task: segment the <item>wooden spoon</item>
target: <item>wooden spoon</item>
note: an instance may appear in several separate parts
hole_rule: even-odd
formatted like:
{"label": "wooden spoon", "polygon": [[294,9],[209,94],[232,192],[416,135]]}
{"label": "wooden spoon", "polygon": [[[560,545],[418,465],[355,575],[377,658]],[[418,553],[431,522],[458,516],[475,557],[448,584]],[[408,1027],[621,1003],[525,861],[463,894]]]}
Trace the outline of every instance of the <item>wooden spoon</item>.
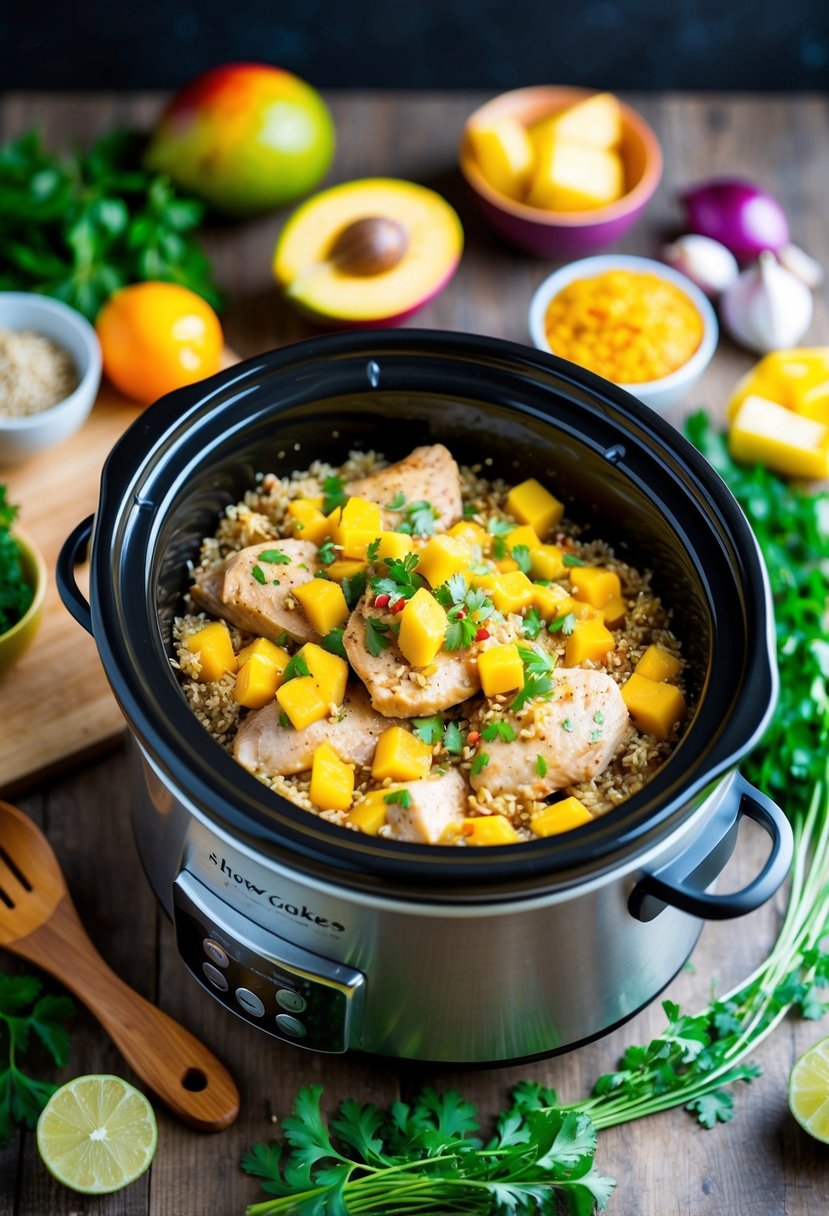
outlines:
{"label": "wooden spoon", "polygon": [[70,898],[58,860],[42,831],[18,809],[0,800],[0,945],[28,960],[54,976],[81,1000],[99,1020],[136,1074],[179,1116],[200,1130],[215,1131],[227,1127],[239,1113],[239,1095],[235,1082],[220,1061],[192,1034],[124,983],[105,963],[86,934]]}

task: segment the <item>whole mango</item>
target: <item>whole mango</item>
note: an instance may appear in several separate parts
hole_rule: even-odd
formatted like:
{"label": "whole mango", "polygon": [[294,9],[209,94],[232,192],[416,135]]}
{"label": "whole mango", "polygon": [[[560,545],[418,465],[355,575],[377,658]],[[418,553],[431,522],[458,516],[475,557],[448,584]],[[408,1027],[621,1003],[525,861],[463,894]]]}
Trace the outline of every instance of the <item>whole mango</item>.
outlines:
{"label": "whole mango", "polygon": [[309,192],[327,172],[333,157],[335,142],[334,124],[330,112],[317,91],[292,73],[265,64],[241,63],[218,67],[201,74],[174,96],[163,113],[151,141],[145,160],[150,171],[166,173],[174,182],[203,198],[219,211],[236,216],[252,215],[277,208]]}

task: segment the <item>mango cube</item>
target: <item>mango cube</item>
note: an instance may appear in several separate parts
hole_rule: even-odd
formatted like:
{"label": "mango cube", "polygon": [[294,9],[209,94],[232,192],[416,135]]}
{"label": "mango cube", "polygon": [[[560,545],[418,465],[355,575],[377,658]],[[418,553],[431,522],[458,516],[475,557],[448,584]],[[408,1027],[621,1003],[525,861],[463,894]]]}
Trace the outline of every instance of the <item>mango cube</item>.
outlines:
{"label": "mango cube", "polygon": [[398,638],[399,649],[410,664],[415,667],[424,667],[431,663],[439,651],[443,643],[448,622],[445,610],[427,590],[421,587],[408,602],[400,614],[400,630]]}
{"label": "mango cube", "polygon": [[329,702],[325,699],[313,677],[298,677],[282,684],[276,691],[276,697],[281,709],[287,716],[295,730],[300,730],[329,715]]}
{"label": "mango cube", "polygon": [[613,94],[604,92],[595,94],[554,113],[532,124],[528,132],[533,143],[537,147],[547,142],[554,136],[599,148],[609,149],[614,147],[621,141],[622,129],[621,108],[618,100]]}
{"label": "mango cube", "polygon": [[656,682],[660,682],[672,679],[678,674],[681,666],[681,660],[662,647],[657,645],[649,645],[635,667],[636,674]]}
{"label": "mango cube", "polygon": [[544,586],[534,583],[533,590],[533,603],[542,618],[546,622],[558,619],[571,612],[575,602],[564,589],[557,585]]}
{"label": "mango cube", "polygon": [[492,579],[491,597],[495,607],[498,611],[505,614],[518,613],[533,602],[534,594],[534,586],[528,578],[522,571],[518,570],[510,573],[500,574]]}
{"label": "mango cube", "polygon": [[820,422],[829,423],[829,346],[771,351],[741,378],[729,400],[727,412],[728,420],[732,420],[742,402],[749,396],[756,395]]}
{"label": "mango cube", "polygon": [[520,523],[530,525],[540,540],[544,540],[551,530],[559,523],[564,511],[564,505],[535,479],[529,479],[510,489],[506,501],[506,510]]}
{"label": "mango cube", "polygon": [[565,647],[565,662],[567,666],[578,666],[588,660],[599,662],[615,647],[615,640],[612,633],[605,626],[600,616],[578,620],[571,634],[567,639]]}
{"label": "mango cube", "polygon": [[307,498],[299,498],[290,502],[287,507],[288,522],[296,539],[307,540],[317,545],[321,545],[330,532],[330,525],[328,520],[314,500]]}
{"label": "mango cube", "polygon": [[401,560],[416,550],[411,536],[407,534],[393,531],[384,531],[379,534],[380,543],[377,550],[377,559],[386,561]]}
{"label": "mango cube", "polygon": [[335,561],[324,569],[329,579],[340,583],[347,578],[351,579],[357,574],[363,572],[368,568],[368,564],[365,560],[353,559],[341,559]]}
{"label": "mango cube", "polygon": [[309,622],[314,630],[322,636],[337,626],[343,624],[350,614],[341,586],[337,583],[326,579],[315,578],[292,589],[292,594],[302,607]]}
{"label": "mango cube", "polygon": [[621,688],[622,697],[635,724],[642,733],[649,734],[660,740],[669,738],[675,725],[686,715],[686,705],[682,692],[674,685],[656,682],[635,672]]}
{"label": "mango cube", "polygon": [[191,654],[199,653],[200,669],[198,680],[205,682],[217,681],[227,672],[236,673],[238,666],[238,661],[234,652],[227,624],[222,621],[214,621],[185,639],[185,647]]}
{"label": "mango cube", "polygon": [[448,529],[446,535],[461,540],[471,547],[476,547],[484,551],[488,550],[492,541],[490,534],[479,524],[471,520],[461,520]]}
{"label": "mango cube", "polygon": [[489,126],[470,124],[467,133],[472,152],[482,174],[493,187],[512,198],[520,199],[524,193],[533,162],[533,148],[526,128],[514,118],[504,118]]}
{"label": "mango cube", "polygon": [[536,836],[546,837],[562,833],[591,822],[592,816],[578,799],[571,796],[546,807],[530,819],[530,828]]}
{"label": "mango cube", "polygon": [[494,815],[464,818],[461,831],[467,845],[478,847],[512,844],[519,841],[520,837],[511,824],[503,815]]}
{"label": "mango cube", "polygon": [[627,611],[627,605],[624,599],[620,596],[614,596],[602,607],[601,611],[605,622],[609,627],[614,628],[618,627],[624,623]]}
{"label": "mango cube", "polygon": [[539,149],[527,199],[529,205],[545,209],[564,211],[589,210],[604,206],[620,198],[624,192],[624,167],[617,152],[572,142],[556,137],[543,144]]}
{"label": "mango cube", "polygon": [[241,666],[237,675],[233,693],[234,698],[240,705],[253,709],[260,709],[273,700],[276,692],[282,681],[282,671],[260,655],[252,654]]}
{"label": "mango cube", "polygon": [[325,741],[315,749],[313,757],[309,795],[311,801],[319,810],[349,810],[352,801],[354,785],[354,769],[352,765],[343,762],[333,747]]}
{"label": "mango cube", "polygon": [[433,588],[440,586],[456,573],[467,570],[471,561],[471,554],[468,547],[463,541],[445,534],[430,538],[420,557],[417,572],[428,581]]}
{"label": "mango cube", "polygon": [[584,600],[576,599],[572,599],[571,602],[570,612],[579,620],[597,619],[604,622],[604,610],[596,607]]}
{"label": "mango cube", "polygon": [[327,651],[317,644],[307,642],[298,652],[307,666],[309,671],[326,703],[340,705],[344,698],[349,669],[348,663],[340,657]]}
{"label": "mango cube", "polygon": [[736,460],[748,463],[759,463],[781,474],[806,479],[822,479],[829,476],[829,427],[758,396],[749,396],[742,402],[733,419],[728,438],[730,452]]}
{"label": "mango cube", "polygon": [[426,777],[430,771],[432,760],[432,748],[404,727],[394,726],[387,729],[379,736],[372,764],[372,776],[380,781],[390,778],[395,781],[404,781],[420,779]]}
{"label": "mango cube", "polygon": [[383,789],[371,791],[354,804],[348,815],[347,822],[355,826],[365,834],[376,836],[381,828],[387,821],[387,809],[388,805],[385,801],[385,795],[393,791],[394,787],[384,787]]}
{"label": "mango cube", "polygon": [[508,573],[520,570],[519,562],[512,557],[495,560],[494,564],[499,573]]}
{"label": "mango cube", "polygon": [[238,652],[237,660],[240,667],[252,657],[256,656],[270,663],[277,668],[281,676],[290,661],[290,656],[287,651],[265,638],[260,637]]}
{"label": "mango cube", "polygon": [[516,547],[521,546],[525,547],[531,550],[538,547],[541,542],[533,527],[529,525],[521,525],[508,534],[505,538],[505,542],[506,548],[510,551]]}
{"label": "mango cube", "polygon": [[619,575],[601,566],[582,566],[570,568],[570,581],[575,596],[597,608],[603,608],[608,601],[615,597],[621,597],[621,588]]}
{"label": "mango cube", "polygon": [[479,653],[477,660],[478,673],[485,696],[491,697],[503,693],[520,690],[524,684],[524,673],[523,666],[517,646],[512,644],[495,645]]}
{"label": "mango cube", "polygon": [[563,551],[558,547],[551,544],[540,544],[530,549],[531,573],[534,579],[550,581],[560,578],[565,573],[565,566],[563,560]]}
{"label": "mango cube", "polygon": [[332,529],[332,538],[335,544],[340,547],[344,558],[365,558],[368,545],[381,534],[382,528],[381,509],[379,505],[362,498],[355,496],[348,499]]}

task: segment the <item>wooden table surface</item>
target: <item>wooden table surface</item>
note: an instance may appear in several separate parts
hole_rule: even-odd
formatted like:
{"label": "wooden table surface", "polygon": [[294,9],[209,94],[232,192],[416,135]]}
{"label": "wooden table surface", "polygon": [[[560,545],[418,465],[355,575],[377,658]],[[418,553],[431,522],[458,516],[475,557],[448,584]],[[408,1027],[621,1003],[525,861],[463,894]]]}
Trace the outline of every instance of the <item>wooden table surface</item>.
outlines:
{"label": "wooden table surface", "polygon": [[[261,1192],[238,1167],[243,1148],[272,1134],[272,1118],[286,1114],[300,1085],[322,1082],[328,1106],[346,1096],[385,1104],[430,1082],[462,1089],[489,1118],[500,1108],[518,1079],[539,1079],[571,1102],[586,1094],[597,1076],[611,1069],[627,1044],[647,1041],[665,1023],[658,1002],[609,1037],[563,1057],[520,1067],[451,1074],[364,1058],[315,1056],[261,1035],[208,999],[176,957],[172,928],[154,903],[134,848],[122,750],[20,796],[18,802],[49,834],[85,923],[108,962],[135,988],[201,1036],[233,1068],[242,1092],[242,1113],[232,1129],[212,1137],[193,1132],[159,1108],[159,1148],[150,1173],[115,1196],[89,1201],[54,1184],[38,1160],[33,1134],[21,1133],[0,1155],[0,1216],[68,1216],[92,1211],[98,1216],[238,1216]],[[829,1209],[829,1151],[803,1134],[786,1111],[786,1076],[795,1056],[822,1034],[819,1025],[788,1020],[756,1053],[765,1075],[736,1094],[737,1115],[731,1123],[705,1132],[681,1109],[601,1133],[596,1164],[619,1181],[608,1210],[617,1216],[823,1216]],[[348,94],[330,96],[340,142],[330,182],[384,173],[432,184],[456,204],[468,239],[462,266],[450,286],[415,320],[418,325],[478,332],[526,342],[526,312],[532,292],[552,266],[499,245],[478,220],[455,168],[456,145],[463,119],[484,98],[475,94]],[[824,97],[629,96],[654,126],[665,152],[665,177],[645,219],[620,248],[651,254],[679,221],[675,189],[712,175],[739,174],[762,182],[784,200],[796,240],[829,266],[826,199],[829,194],[829,104]],[[244,357],[306,336],[314,331],[289,311],[272,285],[269,267],[273,244],[285,215],[211,232],[208,245],[229,300],[225,321],[228,342]],[[148,124],[158,111],[158,97],[56,96],[10,95],[0,105],[0,139],[5,140],[34,125],[49,142],[68,147],[116,124]],[[690,1011],[705,1004],[713,982],[728,987],[752,970],[772,941],[786,898],[783,892],[769,905],[740,921],[706,926],[691,965],[665,993]],[[80,1010],[72,1023],[73,1055],[62,1079],[88,1072],[130,1073],[91,1016]],[[725,341],[690,401],[720,415],[729,387],[752,359]],[[762,843],[748,830],[729,869],[734,883],[747,879],[762,860]],[[808,341],[829,343],[826,287]],[[0,968],[17,969],[16,960],[0,952]]]}

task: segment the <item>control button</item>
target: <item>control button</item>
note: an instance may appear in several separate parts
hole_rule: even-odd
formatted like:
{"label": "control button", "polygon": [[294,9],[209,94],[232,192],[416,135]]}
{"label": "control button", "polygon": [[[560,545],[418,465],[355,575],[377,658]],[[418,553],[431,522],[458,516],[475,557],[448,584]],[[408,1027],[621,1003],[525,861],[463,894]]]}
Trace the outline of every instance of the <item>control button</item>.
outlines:
{"label": "control button", "polygon": [[304,1037],[307,1032],[306,1027],[297,1019],[287,1014],[281,1014],[276,1016],[275,1021],[277,1027],[284,1033],[296,1037]]}
{"label": "control button", "polygon": [[202,971],[209,983],[219,990],[223,992],[227,991],[229,986],[227,978],[223,973],[210,963],[206,962],[202,964]]}
{"label": "control button", "polygon": [[283,1009],[295,1013],[301,1013],[307,1006],[306,1000],[298,993],[289,989],[282,988],[277,991],[276,996],[277,1004]]}
{"label": "control button", "polygon": [[248,1013],[256,1017],[262,1017],[265,1012],[265,1006],[259,997],[247,988],[238,988],[235,992],[236,999],[240,1006]]}
{"label": "control button", "polygon": [[230,963],[230,958],[222,947],[214,939],[206,938],[202,943],[204,952],[211,961],[217,966],[223,968],[229,967]]}

